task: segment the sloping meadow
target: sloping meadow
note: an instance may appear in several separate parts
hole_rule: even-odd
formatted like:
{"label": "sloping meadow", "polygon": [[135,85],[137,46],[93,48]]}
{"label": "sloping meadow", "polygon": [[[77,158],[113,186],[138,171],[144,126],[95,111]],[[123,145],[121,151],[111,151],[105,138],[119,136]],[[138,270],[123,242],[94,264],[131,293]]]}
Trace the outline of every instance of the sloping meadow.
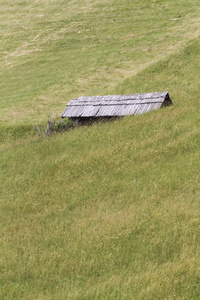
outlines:
{"label": "sloping meadow", "polygon": [[1,55],[0,60],[0,90],[1,94],[0,109],[1,131],[6,127],[14,126],[37,125],[46,121],[48,115],[61,113],[67,100],[81,96],[103,95],[110,94],[120,82],[134,75],[154,62],[164,58],[181,49],[191,39],[199,35],[199,19],[200,9],[198,0],[190,0],[189,5],[187,0],[165,1],[152,0],[134,1],[126,0],[122,1],[106,0],[101,1],[81,0],[70,1],[56,0],[31,1],[25,0],[17,0],[13,2],[1,1],[0,6],[1,11],[0,18],[1,25],[0,32],[2,39],[0,46]]}
{"label": "sloping meadow", "polygon": [[200,39],[195,39],[183,51],[152,65],[137,75],[128,79],[112,90],[114,94],[168,90],[174,105],[142,116],[128,117],[113,122],[84,127],[43,139],[35,137],[16,141],[2,152],[1,167],[1,227],[1,297],[7,299],[171,299],[196,299],[200,297],[199,273],[200,263],[199,247],[200,243],[200,194],[199,177],[200,161],[199,156],[200,140],[199,93],[200,82],[199,69],[199,59]]}

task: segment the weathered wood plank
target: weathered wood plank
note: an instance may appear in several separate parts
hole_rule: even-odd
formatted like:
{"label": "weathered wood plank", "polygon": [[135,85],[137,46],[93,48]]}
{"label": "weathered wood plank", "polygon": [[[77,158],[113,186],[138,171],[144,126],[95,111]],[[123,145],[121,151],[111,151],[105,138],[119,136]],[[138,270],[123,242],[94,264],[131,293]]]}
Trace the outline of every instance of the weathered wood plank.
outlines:
{"label": "weathered wood plank", "polygon": [[81,115],[81,117],[85,117],[96,116],[97,112],[98,112],[99,108],[98,106],[87,106],[85,107],[84,108],[84,109]]}
{"label": "weathered wood plank", "polygon": [[72,100],[66,105],[69,106],[92,106],[90,105],[96,106],[103,105],[107,106],[112,105],[130,105],[137,104],[154,103],[163,103],[164,100],[161,98],[149,99],[143,98],[145,99],[138,100],[132,99],[134,100],[121,100],[115,101],[111,100],[109,101],[101,100],[103,101],[91,101],[87,100],[83,101],[75,100],[72,101]]}

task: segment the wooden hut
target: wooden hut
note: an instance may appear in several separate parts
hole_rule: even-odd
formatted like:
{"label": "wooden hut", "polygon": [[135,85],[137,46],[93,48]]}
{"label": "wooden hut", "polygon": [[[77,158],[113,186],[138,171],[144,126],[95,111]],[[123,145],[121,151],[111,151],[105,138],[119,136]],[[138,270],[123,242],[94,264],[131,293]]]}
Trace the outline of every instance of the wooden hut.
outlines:
{"label": "wooden hut", "polygon": [[98,118],[103,118],[120,117],[128,115],[136,115],[146,113],[152,110],[158,109],[162,107],[171,105],[172,102],[169,96],[168,92],[156,92],[152,93],[123,95],[94,96],[90,97],[81,97],[70,100],[67,104],[65,109],[61,115],[62,118],[67,117],[77,122],[82,122]]}

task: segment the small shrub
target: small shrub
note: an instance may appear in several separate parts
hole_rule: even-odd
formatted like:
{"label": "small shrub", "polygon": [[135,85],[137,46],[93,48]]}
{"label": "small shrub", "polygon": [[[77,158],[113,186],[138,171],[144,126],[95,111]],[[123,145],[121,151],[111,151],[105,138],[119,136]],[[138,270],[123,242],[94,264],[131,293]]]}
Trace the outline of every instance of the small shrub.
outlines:
{"label": "small shrub", "polygon": [[41,137],[44,136],[49,136],[53,133],[55,132],[59,132],[67,130],[74,127],[75,126],[73,121],[69,119],[66,118],[60,121],[54,121],[53,118],[54,115],[53,115],[50,117],[49,115],[48,120],[46,126],[36,126],[35,128],[38,132]]}

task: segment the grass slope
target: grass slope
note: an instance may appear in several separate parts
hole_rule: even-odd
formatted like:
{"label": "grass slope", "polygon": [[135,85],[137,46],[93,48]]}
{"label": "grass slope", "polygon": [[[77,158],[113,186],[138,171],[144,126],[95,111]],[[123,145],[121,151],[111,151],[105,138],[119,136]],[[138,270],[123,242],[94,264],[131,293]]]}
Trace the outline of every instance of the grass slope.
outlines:
{"label": "grass slope", "polygon": [[10,2],[1,0],[0,5],[1,12],[0,17],[1,24],[0,33],[2,41],[0,48],[1,55],[0,62],[0,89],[1,93],[0,112],[0,119],[3,120],[3,125],[32,123],[46,120],[48,114],[59,113],[63,110],[64,102],[72,97],[84,95],[108,94],[112,93],[118,83],[133,75],[150,64],[182,48],[185,43],[199,34],[199,17],[200,9],[198,0],[187,1],[183,0],[163,1],[155,0],[131,1],[127,0],[119,1],[110,0],[96,1],[81,0],[77,1],[50,0],[36,1],[18,0]]}
{"label": "grass slope", "polygon": [[173,86],[174,79],[170,72],[188,74],[190,70],[193,94],[189,93],[190,85],[185,84],[185,88],[180,94],[178,90],[173,95],[175,106],[133,118],[129,117],[113,123],[81,128],[77,130],[54,136],[49,139],[35,140],[4,152],[1,167],[5,179],[2,184],[4,198],[1,209],[2,233],[3,246],[0,253],[4,259],[1,266],[2,294],[5,298],[26,299],[32,298],[51,299],[165,299],[198,299],[200,295],[199,276],[199,228],[200,224],[199,213],[199,170],[200,166],[199,153],[200,140],[199,135],[199,121],[198,90],[199,83],[198,70],[193,64],[199,60],[198,51],[200,42],[198,39],[181,53],[144,71],[136,77],[134,82],[149,74],[150,85],[163,85],[162,79]]}
{"label": "grass slope", "polygon": [[[117,77],[117,85],[111,80],[112,93],[123,93],[160,90],[169,90],[174,106],[136,117],[127,117],[119,121],[82,128],[47,138],[41,139],[31,134],[31,127],[36,120],[40,121],[44,119],[43,111],[36,119],[25,113],[22,120],[18,117],[14,120],[2,119],[3,129],[1,133],[2,141],[0,167],[1,173],[1,235],[0,262],[1,298],[6,299],[200,299],[200,263],[199,246],[200,236],[199,199],[200,195],[199,174],[200,165],[199,152],[200,142],[199,93],[200,82],[199,69],[199,57],[200,39],[196,38],[180,51],[151,65],[142,71],[120,83],[122,77]],[[145,2],[149,19],[153,8],[168,4],[170,8],[169,13],[173,14],[181,2],[153,1]],[[20,108],[17,90],[12,106],[8,96],[4,103],[8,103],[8,112],[14,106],[22,113],[30,99],[25,95]],[[103,2],[95,4],[88,0],[86,14],[90,12],[107,13]],[[77,1],[68,2],[74,13],[80,9]],[[12,5],[2,2],[6,8],[4,14],[12,12]],[[19,1],[23,16],[28,3]],[[48,1],[41,1],[41,8],[49,9]],[[39,5],[36,1],[29,7],[38,11]],[[124,14],[127,15],[129,2],[124,2]],[[195,1],[191,1],[189,10],[194,12]],[[31,102],[37,95],[29,89]],[[53,11],[58,1],[52,1],[51,7]],[[85,88],[86,92],[90,90],[89,78]],[[133,5],[139,9],[142,4],[136,1]],[[20,59],[14,58],[21,71]],[[16,76],[17,66],[9,76]],[[123,13],[121,2],[117,3],[120,7],[119,13]],[[95,86],[92,91],[102,91]],[[32,73],[32,77],[35,81],[37,76]],[[75,89],[77,82],[72,80]],[[37,110],[36,102],[32,107]],[[44,93],[50,93],[48,87]],[[53,108],[52,100],[48,104]],[[50,71],[51,64],[46,64]],[[40,93],[44,90],[41,84]],[[156,59],[156,51],[152,60]],[[38,61],[34,54],[33,59]],[[67,2],[63,2],[64,8]]]}

